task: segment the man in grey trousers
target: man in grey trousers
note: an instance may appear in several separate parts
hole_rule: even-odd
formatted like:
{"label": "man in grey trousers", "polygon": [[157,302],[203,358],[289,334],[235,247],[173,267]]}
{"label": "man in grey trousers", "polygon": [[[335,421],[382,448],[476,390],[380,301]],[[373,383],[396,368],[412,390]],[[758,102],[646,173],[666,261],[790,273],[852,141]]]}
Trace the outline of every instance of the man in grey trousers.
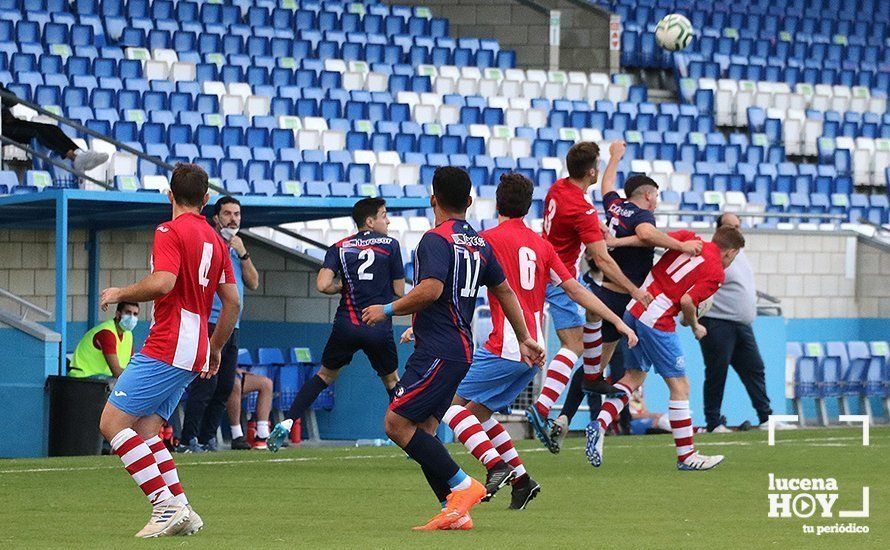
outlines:
{"label": "man in grey trousers", "polygon": [[[772,412],[766,391],[764,365],[751,326],[757,315],[754,275],[744,252],[740,251],[732,265],[725,270],[725,283],[714,295],[712,308],[700,321],[707,330],[707,335],[699,341],[705,365],[704,406],[708,432],[728,432],[725,417],[720,414],[728,368],[731,363],[744,385],[757,413],[761,426],[765,427],[768,417]],[[740,229],[740,219],[733,213],[723,213],[717,220],[717,227],[726,226]]]}

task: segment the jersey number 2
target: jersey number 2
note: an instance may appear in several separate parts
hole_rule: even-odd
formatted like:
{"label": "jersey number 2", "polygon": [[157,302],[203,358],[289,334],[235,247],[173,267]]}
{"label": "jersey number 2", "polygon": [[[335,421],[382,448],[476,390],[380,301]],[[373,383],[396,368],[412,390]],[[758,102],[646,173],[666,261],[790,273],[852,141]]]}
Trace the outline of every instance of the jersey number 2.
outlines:
{"label": "jersey number 2", "polygon": [[375,260],[375,253],[373,249],[368,248],[361,251],[358,255],[359,259],[363,259],[364,261],[359,267],[357,272],[359,280],[373,280],[374,274],[365,271],[371,267]]}
{"label": "jersey number 2", "polygon": [[208,275],[211,265],[213,253],[213,247],[212,243],[204,242],[203,245],[201,263],[200,261],[198,276],[198,281],[200,286],[204,287],[205,291],[209,283]]}

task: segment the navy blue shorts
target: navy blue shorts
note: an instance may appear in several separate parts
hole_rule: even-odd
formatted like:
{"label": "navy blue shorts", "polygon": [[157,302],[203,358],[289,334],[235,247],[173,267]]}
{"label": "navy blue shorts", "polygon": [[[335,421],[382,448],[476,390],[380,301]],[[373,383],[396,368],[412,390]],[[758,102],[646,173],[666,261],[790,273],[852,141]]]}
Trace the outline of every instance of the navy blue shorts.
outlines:
{"label": "navy blue shorts", "polygon": [[[630,294],[618,293],[599,285],[590,285],[590,290],[616,315],[622,319],[628,304],[632,298]],[[611,322],[603,320],[602,329],[602,336],[603,342],[609,343],[618,341],[622,336]]]}
{"label": "navy blue shorts", "polygon": [[389,406],[390,410],[416,423],[420,423],[432,416],[440,421],[452,402],[456,391],[469,369],[470,363],[462,361],[446,361],[424,353],[415,352],[408,359],[403,376],[395,388],[395,398]]}
{"label": "navy blue shorts", "polygon": [[336,320],[333,325],[333,329],[323,353],[322,360],[322,365],[328,369],[337,370],[350,363],[356,351],[363,351],[372,366],[379,376],[389,375],[398,369],[398,355],[391,326],[377,327],[371,327],[363,324],[355,325],[348,321]]}

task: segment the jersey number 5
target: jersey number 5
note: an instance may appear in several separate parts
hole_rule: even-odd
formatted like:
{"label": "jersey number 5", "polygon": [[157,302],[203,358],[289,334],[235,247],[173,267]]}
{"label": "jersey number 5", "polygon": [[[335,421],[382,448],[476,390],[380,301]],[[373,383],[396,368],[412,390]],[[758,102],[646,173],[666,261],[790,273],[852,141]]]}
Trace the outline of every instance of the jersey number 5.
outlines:
{"label": "jersey number 5", "polygon": [[373,280],[375,274],[365,272],[371,267],[375,260],[375,253],[373,249],[368,248],[361,251],[357,256],[364,261],[359,267],[357,272],[359,280]]}
{"label": "jersey number 5", "polygon": [[205,289],[209,283],[208,275],[211,265],[213,253],[213,247],[212,243],[204,242],[203,245],[201,262],[199,266],[198,279],[199,285]]}

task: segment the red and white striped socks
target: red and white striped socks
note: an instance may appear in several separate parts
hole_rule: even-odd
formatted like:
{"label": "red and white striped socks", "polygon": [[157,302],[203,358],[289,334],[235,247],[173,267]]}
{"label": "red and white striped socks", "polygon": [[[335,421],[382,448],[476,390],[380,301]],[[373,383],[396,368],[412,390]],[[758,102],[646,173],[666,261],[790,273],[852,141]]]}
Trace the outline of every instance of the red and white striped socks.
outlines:
{"label": "red and white striped socks", "polygon": [[632,392],[628,387],[621,383],[615,383],[614,387],[622,391],[621,397],[613,397],[605,400],[602,405],[599,413],[597,419],[603,431],[606,431],[613,422],[617,419],[619,414],[628,403]]}
{"label": "red and white striped socks", "polygon": [[156,436],[145,442],[149,447],[152,452],[164,481],[174,498],[184,506],[188,506],[188,501],[183,491],[178,475],[172,455],[166,447],[160,437]]}
{"label": "red and white striped socks", "polygon": [[174,498],[160,471],[153,453],[144,440],[133,430],[126,427],[111,439],[110,443],[114,453],[120,457],[127,471],[144,493],[153,506],[172,498]]}
{"label": "red and white striped socks", "polygon": [[669,419],[674,439],[679,463],[683,461],[695,452],[693,436],[693,430],[688,400],[669,400]]}
{"label": "red and white striped socks", "polygon": [[482,426],[503,461],[507,462],[516,472],[516,476],[512,482],[513,484],[523,481],[527,475],[526,470],[516,450],[509,434],[503,426],[492,417],[482,423]]}
{"label": "red and white striped socks", "polygon": [[542,390],[535,403],[535,407],[543,418],[547,418],[550,410],[561,395],[565,389],[570,379],[573,368],[578,359],[577,354],[566,348],[561,348],[551,361],[548,366],[543,383]]}
{"label": "red and white striped socks", "polygon": [[583,328],[583,343],[584,347],[583,356],[583,371],[585,380],[599,380],[602,376],[602,367],[601,363],[602,355],[602,321],[587,322]]}
{"label": "red and white striped socks", "polygon": [[466,447],[468,451],[488,469],[492,468],[503,462],[500,457],[478,419],[464,407],[459,405],[453,405],[447,410],[443,419],[454,432],[457,439]]}

